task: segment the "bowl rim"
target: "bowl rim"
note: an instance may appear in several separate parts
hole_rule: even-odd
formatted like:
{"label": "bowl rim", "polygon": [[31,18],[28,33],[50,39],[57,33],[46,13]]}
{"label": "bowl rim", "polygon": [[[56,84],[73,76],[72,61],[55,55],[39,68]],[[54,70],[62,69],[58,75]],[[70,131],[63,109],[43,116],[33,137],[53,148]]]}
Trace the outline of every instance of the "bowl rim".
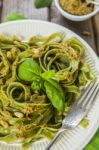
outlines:
{"label": "bowl rim", "polygon": [[81,16],[71,14],[63,10],[59,3],[59,0],[54,0],[55,2],[55,4],[59,11],[66,16],[70,17],[71,18],[81,19],[93,17],[92,16],[99,12],[99,7],[97,5],[97,8],[90,13],[85,15],[81,15]]}

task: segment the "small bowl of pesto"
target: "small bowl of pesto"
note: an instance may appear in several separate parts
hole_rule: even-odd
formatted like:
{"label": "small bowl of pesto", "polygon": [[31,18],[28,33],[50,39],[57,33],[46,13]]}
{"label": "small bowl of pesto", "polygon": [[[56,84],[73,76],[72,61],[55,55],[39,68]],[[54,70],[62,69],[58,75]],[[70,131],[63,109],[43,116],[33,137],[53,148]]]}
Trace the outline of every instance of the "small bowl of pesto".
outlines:
{"label": "small bowl of pesto", "polygon": [[[88,19],[95,15],[95,14],[99,12],[99,6],[97,6],[92,4],[88,4],[87,5],[86,0],[55,0],[55,4],[58,9],[63,16],[68,19],[74,21],[83,21]],[[97,2],[99,1],[97,0],[93,0]]]}

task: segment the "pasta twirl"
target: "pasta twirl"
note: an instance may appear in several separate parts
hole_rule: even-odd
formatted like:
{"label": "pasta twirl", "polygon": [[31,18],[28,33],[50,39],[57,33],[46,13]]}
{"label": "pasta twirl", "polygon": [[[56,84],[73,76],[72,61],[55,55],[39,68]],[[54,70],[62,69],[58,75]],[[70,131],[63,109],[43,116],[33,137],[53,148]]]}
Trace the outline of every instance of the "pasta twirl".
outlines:
{"label": "pasta twirl", "polygon": [[14,36],[10,37],[7,37],[3,35],[0,35],[0,140],[9,143],[17,142],[21,142],[25,147],[31,143],[44,137],[52,139],[61,126],[62,121],[65,116],[71,108],[73,103],[76,99],[80,92],[80,86],[84,86],[89,80],[94,80],[95,77],[88,64],[83,59],[85,53],[85,49],[83,45],[75,38],[71,38],[67,40],[64,39],[64,34],[59,32],[60,33],[55,33],[47,37],[38,36],[34,36],[26,42],[21,41],[18,37]]}

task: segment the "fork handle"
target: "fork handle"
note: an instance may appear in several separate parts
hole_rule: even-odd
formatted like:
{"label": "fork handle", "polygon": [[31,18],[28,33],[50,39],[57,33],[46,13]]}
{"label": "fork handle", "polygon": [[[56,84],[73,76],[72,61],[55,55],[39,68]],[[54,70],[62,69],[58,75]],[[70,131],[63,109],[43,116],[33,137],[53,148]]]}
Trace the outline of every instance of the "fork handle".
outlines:
{"label": "fork handle", "polygon": [[55,136],[54,138],[49,144],[46,148],[45,150],[50,150],[50,149],[59,137],[63,132],[65,130],[62,129],[60,130],[59,131]]}

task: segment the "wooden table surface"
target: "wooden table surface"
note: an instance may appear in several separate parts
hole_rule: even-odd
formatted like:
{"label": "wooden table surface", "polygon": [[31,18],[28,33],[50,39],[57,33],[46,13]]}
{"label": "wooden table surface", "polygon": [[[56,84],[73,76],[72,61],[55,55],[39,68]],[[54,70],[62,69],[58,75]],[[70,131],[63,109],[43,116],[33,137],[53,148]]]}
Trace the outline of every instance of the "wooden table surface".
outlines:
{"label": "wooden table surface", "polygon": [[[47,8],[36,9],[34,6],[34,1],[32,0],[0,0],[0,20],[2,23],[6,15],[13,11],[16,11],[21,13],[27,17],[27,18],[31,19],[35,19],[44,20],[57,23],[58,24],[62,25],[70,29],[81,36],[82,38],[86,40],[89,44],[95,51],[98,55],[99,57],[99,13],[94,17],[86,21],[80,22],[73,22],[66,19],[62,16],[55,6],[53,1],[53,3],[52,6],[49,8],[45,7]],[[83,31],[87,31],[91,33],[91,35],[89,36],[85,36],[81,33],[83,33]]]}

